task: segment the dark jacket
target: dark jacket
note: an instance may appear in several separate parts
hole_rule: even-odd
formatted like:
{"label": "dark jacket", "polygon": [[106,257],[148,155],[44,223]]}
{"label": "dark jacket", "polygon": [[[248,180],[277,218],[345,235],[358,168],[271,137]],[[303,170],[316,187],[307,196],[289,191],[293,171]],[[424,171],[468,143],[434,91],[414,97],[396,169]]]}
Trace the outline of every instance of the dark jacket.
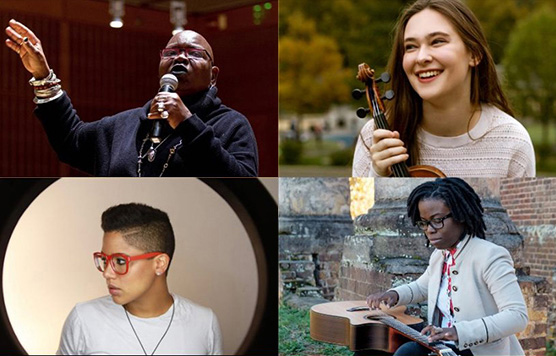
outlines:
{"label": "dark jacket", "polygon": [[[166,123],[161,137],[169,137],[158,147],[155,160],[151,163],[144,156],[141,166],[142,176],[159,176],[168,158],[171,147],[177,147],[176,154],[172,155],[163,176],[194,176],[198,177],[217,176],[221,177],[254,176],[258,175],[258,157],[255,137],[247,119],[240,113],[221,104],[221,100],[216,96],[218,90],[214,87],[209,90],[182,100],[193,115],[182,122],[173,131]],[[144,141],[152,126],[152,120],[146,119],[150,108],[150,101],[141,108],[132,109],[94,122],[83,122],[76,113],[68,96],[65,92],[61,97],[49,103],[38,105],[35,111],[45,130],[50,143],[61,161],[90,174],[97,176],[137,176],[139,150],[143,147],[142,155],[145,156],[151,141]]]}

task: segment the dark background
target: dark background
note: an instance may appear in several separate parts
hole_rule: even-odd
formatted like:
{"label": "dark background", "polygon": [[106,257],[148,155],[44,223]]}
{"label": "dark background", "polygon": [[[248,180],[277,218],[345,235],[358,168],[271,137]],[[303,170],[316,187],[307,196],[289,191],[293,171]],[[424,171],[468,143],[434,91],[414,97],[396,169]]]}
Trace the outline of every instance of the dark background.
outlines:
{"label": "dark background", "polygon": [[[159,52],[171,37],[172,25],[169,21],[169,13],[162,8],[164,2],[150,0],[159,6],[132,6],[126,2],[123,28],[113,29],[109,27],[108,1],[94,0],[1,0],[0,5],[0,22],[5,28],[12,17],[31,28],[41,41],[50,66],[61,80],[63,89],[67,91],[81,119],[85,121],[94,121],[108,115],[143,105],[155,95],[158,89],[158,76]],[[278,50],[278,0],[273,0],[271,9],[263,11],[260,23],[256,25],[253,6],[266,2],[246,1],[232,1],[215,11],[216,2],[204,1],[188,11],[186,28],[199,32],[210,42],[215,55],[215,63],[220,69],[217,85],[224,104],[244,114],[253,128],[258,143],[260,176],[277,176]],[[39,122],[32,114],[35,105],[32,101],[34,94],[28,82],[31,76],[23,67],[18,56],[4,45],[0,45],[0,177],[45,177],[78,176],[83,174],[58,161]],[[224,17],[227,23],[224,29],[219,23]]]}

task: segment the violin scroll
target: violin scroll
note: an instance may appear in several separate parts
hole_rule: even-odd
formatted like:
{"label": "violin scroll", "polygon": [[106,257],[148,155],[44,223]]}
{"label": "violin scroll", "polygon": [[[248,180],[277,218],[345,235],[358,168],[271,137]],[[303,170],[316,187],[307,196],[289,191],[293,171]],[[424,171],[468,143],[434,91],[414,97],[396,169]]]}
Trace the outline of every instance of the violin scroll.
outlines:
{"label": "violin scroll", "polygon": [[390,100],[394,98],[394,93],[391,89],[387,91],[384,96],[380,96],[376,83],[388,83],[392,77],[387,73],[382,73],[379,78],[375,78],[375,71],[369,67],[366,63],[361,63],[358,67],[358,72],[356,78],[365,84],[365,90],[355,89],[352,92],[352,96],[356,101],[366,95],[369,108],[367,109],[362,107],[357,109],[356,113],[359,118],[365,118],[370,113],[372,107],[373,116],[383,115],[384,111],[384,107],[381,100]]}
{"label": "violin scroll", "polygon": [[[385,109],[382,100],[390,100],[394,98],[394,92],[391,90],[386,91],[383,97],[381,96],[376,83],[386,83],[390,81],[390,75],[386,73],[381,74],[380,77],[375,79],[375,71],[369,67],[365,62],[358,65],[358,72],[356,78],[365,84],[365,90],[356,89],[352,91],[352,96],[357,100],[365,96],[368,104],[368,108],[358,108],[356,113],[359,118],[365,118],[368,114],[372,112],[375,128],[389,130],[389,126],[385,114]],[[408,168],[404,161],[391,166],[393,176],[398,177],[405,177],[409,176],[418,177],[445,177],[444,173],[432,166],[415,166]]]}

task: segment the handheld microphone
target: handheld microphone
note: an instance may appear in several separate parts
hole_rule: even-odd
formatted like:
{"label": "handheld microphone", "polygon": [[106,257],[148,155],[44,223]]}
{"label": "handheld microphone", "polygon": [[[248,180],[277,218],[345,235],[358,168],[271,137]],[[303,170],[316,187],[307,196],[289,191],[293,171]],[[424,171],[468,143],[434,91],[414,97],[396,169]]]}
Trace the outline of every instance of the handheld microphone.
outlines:
{"label": "handheld microphone", "polygon": [[[172,74],[166,74],[161,77],[160,82],[160,88],[158,92],[174,92],[177,88],[178,84],[178,80],[176,76]],[[160,137],[162,126],[162,122],[167,121],[164,119],[156,119],[153,124],[151,132],[150,137],[151,142],[156,143],[161,143],[161,137]]]}

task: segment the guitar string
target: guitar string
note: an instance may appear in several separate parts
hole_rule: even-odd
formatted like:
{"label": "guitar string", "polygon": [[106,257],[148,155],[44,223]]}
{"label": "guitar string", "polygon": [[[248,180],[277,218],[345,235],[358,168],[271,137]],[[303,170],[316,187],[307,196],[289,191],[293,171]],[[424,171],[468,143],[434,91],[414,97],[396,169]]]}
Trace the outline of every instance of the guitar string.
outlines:
{"label": "guitar string", "polygon": [[443,344],[437,344],[433,345],[428,342],[428,337],[422,335],[414,329],[406,325],[390,316],[380,319],[380,321],[389,326],[399,331],[409,337],[415,339],[415,341],[419,341],[424,344],[436,351],[435,349],[441,350],[452,351],[452,349],[448,347]]}

